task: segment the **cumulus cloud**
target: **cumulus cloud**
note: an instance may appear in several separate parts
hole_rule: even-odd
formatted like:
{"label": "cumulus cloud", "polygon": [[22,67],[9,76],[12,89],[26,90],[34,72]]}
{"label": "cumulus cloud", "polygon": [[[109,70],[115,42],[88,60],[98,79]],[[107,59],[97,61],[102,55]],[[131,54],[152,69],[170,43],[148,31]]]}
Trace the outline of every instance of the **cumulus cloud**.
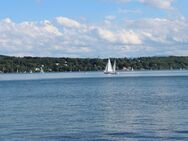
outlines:
{"label": "cumulus cloud", "polygon": [[103,39],[110,42],[115,42],[116,41],[116,37],[115,36],[112,32],[105,29],[99,28],[98,31],[99,36]]}
{"label": "cumulus cloud", "polygon": [[0,21],[0,44],[1,54],[16,55],[22,55],[43,56],[48,56],[46,55],[53,56],[60,56],[65,54],[71,56],[75,56],[75,52],[81,51],[82,53],[89,52],[89,48],[88,50],[87,47],[82,47],[78,40],[70,41],[74,38],[71,38],[68,40],[65,39],[69,37],[68,36],[65,32],[61,31],[51,22],[46,20],[37,22],[30,22],[24,21],[26,22],[16,23],[11,20],[12,19],[7,18]]}
{"label": "cumulus cloud", "polygon": [[138,35],[132,31],[127,31],[122,29],[119,31],[113,32],[106,29],[98,28],[98,32],[100,37],[105,40],[106,40],[111,43],[118,44],[130,44],[134,45],[137,44],[141,44],[142,42]]}
{"label": "cumulus cloud", "polygon": [[149,38],[150,41],[154,41],[157,43],[167,43],[172,44],[176,43],[173,41],[178,41],[178,43],[184,43],[188,41],[188,36],[186,35],[188,31],[188,24],[187,26],[188,21],[186,20],[181,19],[173,20],[161,18],[151,18],[153,19],[148,19],[134,20],[126,21],[126,25],[130,28],[135,29],[133,30],[138,31],[146,38],[144,39]]}
{"label": "cumulus cloud", "polygon": [[111,22],[106,26],[105,19],[103,23],[89,23],[82,23],[72,19],[68,18],[61,17],[57,17],[55,21],[50,21],[46,20],[42,21],[36,21],[30,22],[26,21],[19,23],[17,23],[8,18],[0,20],[0,46],[1,54],[14,55],[50,56],[61,56],[84,57],[95,57],[99,56],[103,57],[114,56],[119,57],[130,56],[134,56],[167,55],[187,55],[188,49],[187,50],[188,40],[188,22],[185,18],[177,19],[155,18],[151,18],[135,20],[126,20],[122,22],[118,22],[111,17],[106,18]]}
{"label": "cumulus cloud", "polygon": [[43,23],[44,27],[43,25],[44,30],[45,30],[50,33],[52,33],[58,36],[61,36],[62,34],[59,30],[48,21],[44,21],[44,25]]}
{"label": "cumulus cloud", "polygon": [[81,27],[80,23],[74,20],[64,17],[57,17],[56,19],[58,23],[64,26],[69,27],[76,28],[80,28]]}

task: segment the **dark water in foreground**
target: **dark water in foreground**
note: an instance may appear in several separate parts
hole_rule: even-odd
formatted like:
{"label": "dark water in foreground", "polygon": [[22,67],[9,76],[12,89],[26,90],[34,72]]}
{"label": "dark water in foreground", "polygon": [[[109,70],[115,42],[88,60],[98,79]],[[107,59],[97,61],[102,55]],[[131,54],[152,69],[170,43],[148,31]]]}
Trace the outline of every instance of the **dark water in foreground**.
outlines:
{"label": "dark water in foreground", "polygon": [[140,75],[142,76],[130,77],[102,77],[80,78],[25,80],[6,80],[0,81],[0,141],[38,141],[95,140],[105,140],[148,141],[176,141],[188,141],[188,76],[186,75],[150,76]]}

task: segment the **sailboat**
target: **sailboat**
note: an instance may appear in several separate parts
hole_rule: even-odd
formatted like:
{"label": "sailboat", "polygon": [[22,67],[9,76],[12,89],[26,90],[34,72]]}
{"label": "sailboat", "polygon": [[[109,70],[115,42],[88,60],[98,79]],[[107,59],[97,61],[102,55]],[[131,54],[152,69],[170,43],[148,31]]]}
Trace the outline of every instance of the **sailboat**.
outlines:
{"label": "sailboat", "polygon": [[43,67],[40,68],[40,73],[44,73]]}
{"label": "sailboat", "polygon": [[116,70],[116,61],[114,61],[114,63],[113,67],[112,67],[110,59],[108,59],[108,62],[105,68],[104,73],[107,74],[116,74],[117,73]]}

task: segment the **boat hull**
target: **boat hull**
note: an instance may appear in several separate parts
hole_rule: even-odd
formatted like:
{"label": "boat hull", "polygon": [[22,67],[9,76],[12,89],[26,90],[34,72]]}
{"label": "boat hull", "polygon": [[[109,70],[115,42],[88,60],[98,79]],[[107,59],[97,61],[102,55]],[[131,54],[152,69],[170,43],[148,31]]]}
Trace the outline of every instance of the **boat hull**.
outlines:
{"label": "boat hull", "polygon": [[116,72],[104,72],[104,74],[113,74],[114,75],[118,73]]}

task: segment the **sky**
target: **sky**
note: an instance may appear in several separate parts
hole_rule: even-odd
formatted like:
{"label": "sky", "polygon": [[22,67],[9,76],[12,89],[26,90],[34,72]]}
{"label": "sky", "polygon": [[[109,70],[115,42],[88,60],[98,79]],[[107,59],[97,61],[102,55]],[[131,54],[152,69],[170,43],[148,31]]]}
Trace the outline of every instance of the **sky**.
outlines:
{"label": "sky", "polygon": [[153,56],[167,56],[171,55],[178,56],[188,56],[188,0],[1,0],[0,9],[0,55],[21,56],[37,56],[60,57],[91,57],[89,58],[98,57],[102,58],[111,57],[130,57]]}

